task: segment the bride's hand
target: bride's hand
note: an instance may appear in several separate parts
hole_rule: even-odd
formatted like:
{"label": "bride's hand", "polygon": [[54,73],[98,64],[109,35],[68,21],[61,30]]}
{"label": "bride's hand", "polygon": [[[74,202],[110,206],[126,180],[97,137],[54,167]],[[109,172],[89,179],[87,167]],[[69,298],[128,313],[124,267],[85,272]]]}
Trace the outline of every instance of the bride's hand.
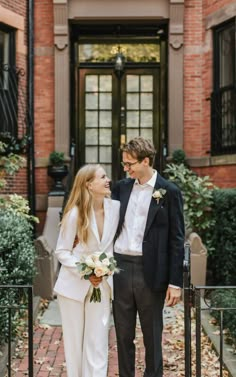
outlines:
{"label": "bride's hand", "polygon": [[96,287],[102,282],[102,277],[98,277],[94,275],[91,275],[89,278],[90,281],[93,286]]}

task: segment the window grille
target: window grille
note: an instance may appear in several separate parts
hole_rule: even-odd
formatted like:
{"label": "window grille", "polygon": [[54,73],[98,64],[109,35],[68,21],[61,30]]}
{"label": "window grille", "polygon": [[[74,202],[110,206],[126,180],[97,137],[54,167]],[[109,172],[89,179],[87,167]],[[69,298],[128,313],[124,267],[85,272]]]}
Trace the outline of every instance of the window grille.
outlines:
{"label": "window grille", "polygon": [[211,139],[211,151],[212,155],[219,155],[236,153],[236,72],[236,64],[235,60],[236,50],[236,41],[235,37],[236,31],[235,27],[236,21],[235,19],[222,25],[214,30],[214,90],[211,97],[211,122],[212,126]]}

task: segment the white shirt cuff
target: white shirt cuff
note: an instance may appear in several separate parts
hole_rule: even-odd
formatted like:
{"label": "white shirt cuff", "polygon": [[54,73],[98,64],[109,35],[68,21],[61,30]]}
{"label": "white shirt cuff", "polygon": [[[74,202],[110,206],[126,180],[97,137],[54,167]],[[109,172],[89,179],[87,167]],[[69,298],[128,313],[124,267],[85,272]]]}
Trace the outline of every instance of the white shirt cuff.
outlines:
{"label": "white shirt cuff", "polygon": [[172,284],[169,284],[169,287],[177,289],[182,289],[178,286],[176,286]]}

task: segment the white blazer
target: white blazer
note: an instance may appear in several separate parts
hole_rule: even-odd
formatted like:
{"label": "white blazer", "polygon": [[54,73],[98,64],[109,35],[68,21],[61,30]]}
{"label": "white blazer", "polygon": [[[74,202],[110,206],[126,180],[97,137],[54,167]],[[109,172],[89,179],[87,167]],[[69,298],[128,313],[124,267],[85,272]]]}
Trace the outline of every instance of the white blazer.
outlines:
{"label": "white blazer", "polygon": [[[54,289],[55,293],[59,294],[65,297],[83,302],[91,285],[90,281],[81,278],[76,266],[76,262],[78,262],[82,254],[91,254],[95,252],[108,252],[113,253],[113,240],[118,226],[120,202],[106,198],[104,200],[104,227],[102,239],[100,240],[96,221],[94,211],[92,210],[88,240],[86,244],[79,243],[73,248],[74,241],[77,231],[78,208],[74,207],[68,212],[65,225],[60,231],[56,247],[55,254],[61,264],[59,274]],[[112,276],[105,280],[102,284],[106,284],[108,283],[111,289],[111,298],[113,298],[113,279]]]}

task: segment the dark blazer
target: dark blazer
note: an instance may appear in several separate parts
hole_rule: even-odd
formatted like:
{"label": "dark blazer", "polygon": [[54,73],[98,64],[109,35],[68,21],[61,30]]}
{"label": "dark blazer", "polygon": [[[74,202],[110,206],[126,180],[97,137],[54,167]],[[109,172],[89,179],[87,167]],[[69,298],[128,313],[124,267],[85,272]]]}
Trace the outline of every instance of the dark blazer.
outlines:
{"label": "dark blazer", "polygon": [[[143,252],[144,274],[146,282],[151,289],[156,290],[161,290],[166,289],[169,284],[171,284],[182,287],[183,277],[184,241],[184,231],[183,202],[181,192],[177,186],[163,178],[161,175],[157,174],[157,179],[155,185],[154,191],[161,188],[167,191],[159,203],[152,197],[148,213],[147,221],[144,234],[143,243]],[[116,238],[118,237],[121,232],[129,199],[135,180],[130,178],[119,181],[112,190],[112,198],[121,201],[120,212],[120,218]]]}

